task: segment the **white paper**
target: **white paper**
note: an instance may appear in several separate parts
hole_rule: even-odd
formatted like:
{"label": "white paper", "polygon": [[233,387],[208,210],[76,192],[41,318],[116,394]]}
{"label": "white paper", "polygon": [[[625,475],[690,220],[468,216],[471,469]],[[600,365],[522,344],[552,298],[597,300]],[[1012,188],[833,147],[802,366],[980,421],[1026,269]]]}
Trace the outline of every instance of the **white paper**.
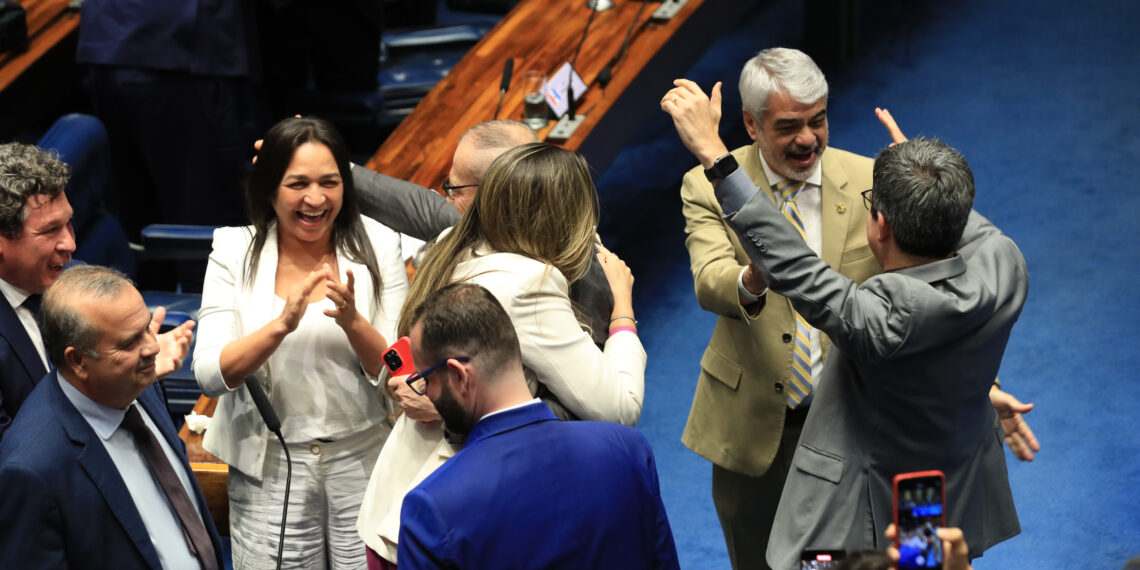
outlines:
{"label": "white paper", "polygon": [[[566,61],[547,82],[546,101],[557,118],[563,116],[568,110],[567,96],[568,94],[567,87],[569,83],[570,71],[570,64]],[[575,70],[573,74],[573,85],[575,101],[579,101],[588,87]]]}

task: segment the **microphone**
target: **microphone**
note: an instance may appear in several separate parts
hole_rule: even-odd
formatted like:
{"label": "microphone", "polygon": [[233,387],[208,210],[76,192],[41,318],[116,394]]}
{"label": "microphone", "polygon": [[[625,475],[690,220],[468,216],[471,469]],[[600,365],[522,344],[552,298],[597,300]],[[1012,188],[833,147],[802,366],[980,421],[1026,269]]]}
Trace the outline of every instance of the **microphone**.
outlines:
{"label": "microphone", "polygon": [[510,57],[505,60],[500,88],[501,94],[505,94],[508,90],[512,78],[514,62],[514,58]]}
{"label": "microphone", "polygon": [[500,87],[500,95],[493,119],[497,119],[500,111],[503,100],[509,88],[513,73],[514,60],[512,56],[505,60]]}
{"label": "microphone", "polygon": [[288,504],[291,481],[291,459],[288,448],[281,432],[281,423],[267,396],[254,375],[250,375],[245,378],[245,385],[261,417],[269,430],[274,433],[281,443],[285,455],[287,466],[287,474],[285,490],[276,566],[277,570],[281,568],[283,548],[285,536]]}
{"label": "microphone", "polygon": [[597,10],[591,10],[589,15],[582,35],[570,63],[570,75],[567,87],[568,100],[567,102],[568,106],[567,115],[571,121],[575,118],[576,107],[573,86],[573,76],[575,72],[574,66],[588,33]]}
{"label": "microphone", "polygon": [[604,90],[612,78],[613,70],[624,57],[628,49],[632,33],[641,17],[647,2],[642,2],[634,19],[627,30],[623,41],[615,55],[599,73],[595,80]]}
{"label": "microphone", "polygon": [[246,378],[245,385],[259,413],[267,427],[271,432],[280,435],[281,423],[266,395],[256,378],[251,375]]}

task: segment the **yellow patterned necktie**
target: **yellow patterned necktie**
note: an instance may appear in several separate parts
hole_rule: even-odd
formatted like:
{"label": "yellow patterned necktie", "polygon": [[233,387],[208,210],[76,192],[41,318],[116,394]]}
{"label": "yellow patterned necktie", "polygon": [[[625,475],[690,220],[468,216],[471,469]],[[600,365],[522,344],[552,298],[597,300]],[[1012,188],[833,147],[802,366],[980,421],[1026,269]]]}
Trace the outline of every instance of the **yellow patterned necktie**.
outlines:
{"label": "yellow patterned necktie", "polygon": [[[796,321],[796,335],[787,393],[787,405],[794,410],[810,395],[812,388],[810,337],[810,327],[800,314],[793,310]],[[782,212],[797,230],[806,244],[806,231],[795,200],[805,186],[805,182],[788,180],[777,186],[776,191],[783,201]]]}

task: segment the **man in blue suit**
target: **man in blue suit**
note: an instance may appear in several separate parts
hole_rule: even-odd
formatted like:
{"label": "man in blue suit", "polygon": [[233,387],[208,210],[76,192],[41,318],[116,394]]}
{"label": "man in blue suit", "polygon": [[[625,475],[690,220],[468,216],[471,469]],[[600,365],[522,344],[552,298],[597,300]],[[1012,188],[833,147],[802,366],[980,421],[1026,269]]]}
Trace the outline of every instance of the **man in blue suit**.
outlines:
{"label": "man in blue suit", "polygon": [[[0,440],[39,379],[49,372],[50,366],[36,320],[42,293],[55,281],[70,262],[76,246],[70,221],[73,212],[64,190],[69,176],[67,166],[42,148],[21,143],[0,144],[0,293],[3,297],[0,301]],[[158,337],[161,350],[157,362],[159,378],[178,369],[188,349],[193,321],[188,321],[181,326]],[[166,311],[155,310],[152,326],[156,332]]]}
{"label": "man in blue suit", "polygon": [[57,371],[42,378],[27,400],[0,447],[0,518],[8,523],[0,536],[0,560],[19,562],[26,568],[97,567],[116,568],[222,568],[220,539],[189,466],[184,447],[154,386],[158,344],[150,323],[151,317],[140,294],[120,272],[97,266],[78,266],[67,269],[45,294],[42,317],[46,349]]}
{"label": "man in blue suit", "polygon": [[411,388],[430,397],[450,431],[467,435],[465,448],[406,495],[402,506],[398,556],[399,568],[679,568],[676,551],[660,493],[653,454],[643,435],[630,427],[600,422],[560,422],[540,400],[533,398],[526,384],[517,336],[506,312],[488,291],[474,284],[453,284],[438,291],[416,311],[411,332],[412,355],[422,371],[407,378]]}

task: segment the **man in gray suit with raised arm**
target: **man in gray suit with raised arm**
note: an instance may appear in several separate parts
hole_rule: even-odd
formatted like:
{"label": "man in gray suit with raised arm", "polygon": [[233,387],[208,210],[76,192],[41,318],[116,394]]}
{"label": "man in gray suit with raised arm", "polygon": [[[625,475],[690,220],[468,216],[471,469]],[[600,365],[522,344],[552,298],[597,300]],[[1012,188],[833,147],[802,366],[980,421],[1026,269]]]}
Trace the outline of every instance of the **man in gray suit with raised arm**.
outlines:
{"label": "man in gray suit with raised arm", "polygon": [[1028,289],[1026,263],[1015,243],[973,210],[974,180],[966,161],[953,149],[937,140],[915,139],[880,151],[873,168],[873,188],[862,193],[868,209],[866,225],[869,247],[885,271],[859,285],[831,269],[806,246],[797,227],[794,197],[778,207],[751,183],[717,135],[720,107],[719,83],[708,98],[692,81],[677,80],[660,105],[672,117],[681,139],[705,169],[727,220],[769,287],[787,297],[805,320],[830,336],[833,346],[818,384],[777,513],[767,552],[767,561],[774,569],[797,569],[802,548],[875,548],[892,518],[892,477],[901,472],[937,469],[947,474],[947,524],[961,528],[971,547],[970,558],[1020,532],[1002,452],[1002,430],[988,396],[1012,328],[1023,307]]}

